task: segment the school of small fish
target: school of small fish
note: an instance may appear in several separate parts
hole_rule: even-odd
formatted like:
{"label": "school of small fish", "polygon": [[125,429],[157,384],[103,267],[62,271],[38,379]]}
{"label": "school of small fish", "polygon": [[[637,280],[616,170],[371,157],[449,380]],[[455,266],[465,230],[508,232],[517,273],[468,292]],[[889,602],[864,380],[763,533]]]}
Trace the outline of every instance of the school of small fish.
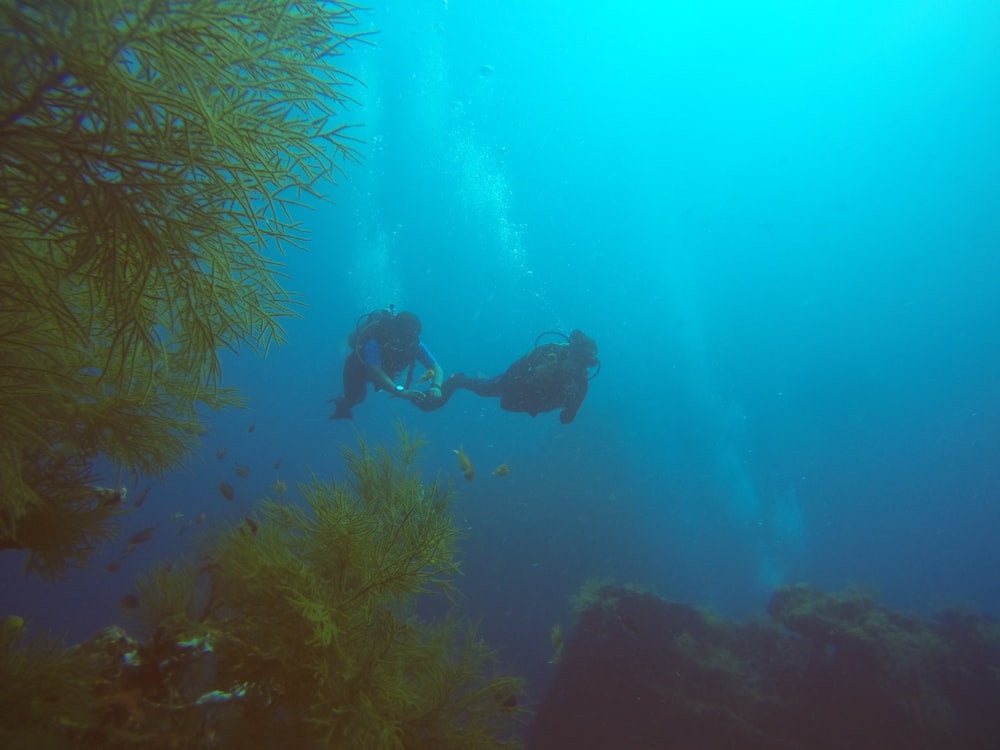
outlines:
{"label": "school of small fish", "polygon": [[[103,565],[107,574],[119,571],[127,557],[134,553],[139,546],[151,541],[156,534],[157,526],[148,526],[137,531],[128,538],[124,547],[117,557]],[[97,501],[106,506],[120,506],[124,504],[129,493],[125,486],[112,488],[100,487],[93,488]],[[182,535],[191,528],[205,522],[208,514],[201,512],[187,519],[185,513],[177,511],[169,515],[170,521],[176,525],[176,536]],[[218,492],[226,501],[235,501],[236,491],[230,482],[220,479],[217,485]],[[256,537],[259,523],[251,516],[245,516],[239,523],[240,531]],[[144,506],[149,498],[152,486],[146,485],[131,502],[133,510]],[[124,609],[136,609],[140,603],[136,595],[131,593],[123,596],[118,603]],[[284,495],[287,490],[286,482],[276,475],[270,489],[279,497]],[[240,479],[247,479],[250,474],[251,465],[234,462],[233,470]],[[214,449],[215,460],[222,461],[227,457],[227,448],[223,446]],[[282,460],[279,456],[272,462],[275,473],[281,468]],[[246,428],[247,433],[254,433],[257,425],[253,420]],[[137,471],[132,470],[131,475],[137,487],[140,480]]]}
{"label": "school of small fish", "polygon": [[[105,569],[110,574],[120,569],[125,559],[135,551],[137,547],[153,539],[157,529],[154,525],[141,529],[130,536],[125,547],[118,557],[106,564]],[[202,524],[208,516],[204,511],[191,518],[186,518],[183,512],[174,512],[169,519],[178,525],[176,533],[179,537],[192,527]],[[122,487],[113,489],[97,488],[96,494],[105,505],[118,505],[124,503],[128,489]],[[461,474],[469,483],[475,479],[475,467],[462,446],[452,451],[456,456]],[[258,523],[252,516],[244,516],[239,523],[239,531],[255,537],[258,532]],[[221,479],[217,483],[217,491],[227,502],[236,500],[236,492],[232,484]],[[560,628],[556,625],[552,633],[552,644],[555,650],[554,661],[561,657],[562,641]],[[141,604],[135,594],[125,594],[118,603],[124,609],[135,609]],[[269,488],[279,498],[287,492],[286,482],[277,475]],[[151,485],[147,485],[134,499],[131,507],[138,509],[144,505],[151,491]],[[233,470],[240,479],[248,479],[251,465],[234,462]],[[507,463],[500,463],[491,472],[492,476],[501,477],[508,475],[510,468]],[[226,459],[227,451],[225,446],[215,449],[215,458],[219,461]],[[418,382],[424,382],[434,378],[434,370],[426,370]],[[247,433],[254,433],[257,421],[252,421],[246,428]],[[282,458],[276,458],[272,467],[277,472],[282,464]],[[139,477],[132,473],[138,486]]]}

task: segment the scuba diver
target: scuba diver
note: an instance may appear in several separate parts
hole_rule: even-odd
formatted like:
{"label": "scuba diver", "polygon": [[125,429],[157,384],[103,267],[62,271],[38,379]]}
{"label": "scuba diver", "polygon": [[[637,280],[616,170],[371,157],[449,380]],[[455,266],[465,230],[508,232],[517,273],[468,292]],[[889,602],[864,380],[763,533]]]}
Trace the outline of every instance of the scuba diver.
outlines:
{"label": "scuba diver", "polygon": [[[405,311],[397,313],[391,304],[388,309],[376,310],[359,317],[354,330],[348,337],[350,352],[345,359],[343,370],[343,395],[332,400],[337,404],[330,419],[347,419],[352,417],[351,409],[365,399],[368,381],[372,383],[376,390],[385,390],[392,397],[402,398],[425,410],[436,409],[441,398],[443,370],[420,339],[421,325],[416,315]],[[426,369],[419,382],[430,380],[430,387],[425,391],[414,388],[413,373],[417,361]],[[405,379],[402,384],[396,383],[405,370]]]}
{"label": "scuba diver", "polygon": [[[466,389],[486,398],[499,396],[501,409],[514,412],[525,412],[532,416],[561,408],[559,418],[564,425],[572,422],[587,393],[589,380],[599,372],[600,366],[595,342],[579,330],[573,330],[569,336],[553,331],[542,333],[536,339],[533,350],[517,360],[503,374],[487,378],[471,378],[460,373],[453,375],[444,382],[441,398],[428,408],[440,408],[459,389]],[[551,334],[561,336],[566,342],[540,344],[542,337]],[[588,372],[592,368],[597,368],[593,373]]]}

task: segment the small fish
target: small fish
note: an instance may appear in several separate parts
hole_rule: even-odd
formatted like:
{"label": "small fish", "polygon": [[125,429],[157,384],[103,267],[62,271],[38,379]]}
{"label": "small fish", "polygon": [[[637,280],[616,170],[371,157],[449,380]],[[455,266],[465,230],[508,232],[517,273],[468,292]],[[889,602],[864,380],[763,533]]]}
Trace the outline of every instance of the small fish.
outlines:
{"label": "small fish", "polygon": [[139,607],[140,603],[138,596],[130,593],[123,596],[119,601],[119,606],[128,610],[133,610]]}
{"label": "small fish", "polygon": [[436,374],[434,369],[427,369],[421,376],[418,381],[418,384],[425,382],[432,379]]}
{"label": "small fish", "polygon": [[152,539],[155,531],[155,527],[147,527],[138,532],[128,539],[128,545],[137,545],[148,541]]}
{"label": "small fish", "polygon": [[181,524],[177,533],[179,536],[192,526],[202,523],[206,519],[206,515],[204,512],[199,514],[194,519],[190,519]]}
{"label": "small fish", "polygon": [[276,471],[279,470],[282,462],[283,461],[279,458],[274,462],[273,466]]}
{"label": "small fish", "polygon": [[279,496],[285,494],[287,487],[284,481],[280,479],[276,479],[272,486],[272,491]]}
{"label": "small fish", "polygon": [[125,500],[127,493],[127,488],[123,486],[118,489],[101,487],[95,487],[95,496],[101,500],[102,504],[107,507],[111,507],[119,505]]}
{"label": "small fish", "polygon": [[243,519],[240,526],[241,531],[255,536],[257,534],[258,526],[254,519],[248,516]]}
{"label": "small fish", "polygon": [[223,481],[220,481],[218,487],[220,494],[228,501],[232,501],[235,495],[233,487],[229,484]]}
{"label": "small fish", "polygon": [[248,426],[247,431],[249,433],[253,433],[255,429],[256,425],[255,421]]}
{"label": "small fish", "polygon": [[250,471],[250,467],[244,465],[234,464],[234,470],[239,477],[244,479],[248,477]]}
{"label": "small fish", "polygon": [[184,513],[178,512],[176,512],[172,514],[170,518],[172,522],[174,522],[178,521],[184,517]]}
{"label": "small fish", "polygon": [[509,466],[504,463],[498,466],[493,470],[492,475],[497,476],[506,476],[509,472]]}
{"label": "small fish", "polygon": [[105,565],[105,570],[109,573],[113,573],[119,570],[122,564],[122,558],[119,558]]}
{"label": "small fish", "polygon": [[225,458],[226,454],[226,448],[218,448],[215,454],[216,459],[221,461]]}
{"label": "small fish", "polygon": [[133,508],[138,508],[143,505],[150,490],[152,486],[146,486],[136,499],[133,504]]}
{"label": "small fish", "polygon": [[519,703],[517,693],[513,692],[498,691],[494,694],[494,698],[498,707],[505,713],[513,713],[518,707]]}
{"label": "small fish", "polygon": [[474,480],[474,468],[471,461],[464,452],[463,447],[458,448],[460,449],[453,449],[453,453],[457,455],[461,472],[465,479],[470,482]]}

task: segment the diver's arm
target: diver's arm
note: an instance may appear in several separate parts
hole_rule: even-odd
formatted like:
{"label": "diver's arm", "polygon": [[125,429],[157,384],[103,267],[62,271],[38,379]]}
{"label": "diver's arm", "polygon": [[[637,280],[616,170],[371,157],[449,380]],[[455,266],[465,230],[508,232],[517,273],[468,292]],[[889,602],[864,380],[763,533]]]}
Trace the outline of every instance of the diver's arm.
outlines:
{"label": "diver's arm", "polygon": [[385,372],[381,366],[377,365],[368,365],[368,371],[369,379],[377,389],[384,390],[392,394],[396,394],[396,385],[392,378]]}
{"label": "diver's arm", "polygon": [[394,381],[385,371],[382,366],[381,345],[374,339],[367,339],[360,349],[361,358],[365,365],[368,379],[377,390],[383,390],[393,394],[396,390],[396,385]]}
{"label": "diver's arm", "polygon": [[363,361],[366,363],[368,380],[372,383],[377,390],[384,390],[392,397],[400,397],[412,401],[418,398],[423,398],[424,394],[418,391],[408,391],[397,385],[393,378],[381,367],[381,348],[375,340],[369,339],[362,348]]}
{"label": "diver's arm", "polygon": [[422,401],[426,395],[423,391],[411,389],[405,389],[402,385],[397,385],[393,379],[378,365],[373,365],[369,367],[369,376],[372,382],[378,388],[387,392],[391,398],[400,398],[412,402]]}
{"label": "diver's arm", "polygon": [[441,393],[441,389],[444,379],[443,369],[440,364],[430,352],[426,345],[421,342],[417,354],[417,359],[424,368],[429,370],[433,373],[429,390],[434,397],[440,397]]}
{"label": "diver's arm", "polygon": [[369,367],[369,376],[371,381],[378,389],[386,391],[391,398],[402,398],[410,402],[421,400],[426,396],[423,392],[416,390],[406,390],[402,385],[397,385],[393,379],[378,365],[373,365]]}

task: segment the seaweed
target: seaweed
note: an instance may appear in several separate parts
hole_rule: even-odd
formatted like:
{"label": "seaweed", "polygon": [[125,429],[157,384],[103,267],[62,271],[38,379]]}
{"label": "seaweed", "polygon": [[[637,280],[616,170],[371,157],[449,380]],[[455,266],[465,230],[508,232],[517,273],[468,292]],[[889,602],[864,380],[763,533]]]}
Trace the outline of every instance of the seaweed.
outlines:
{"label": "seaweed", "polygon": [[423,483],[414,465],[421,442],[401,434],[395,451],[360,443],[356,452],[344,452],[350,478],[343,482],[313,481],[301,487],[306,507],[263,501],[257,514],[255,535],[236,529],[211,548],[204,616],[197,628],[212,639],[217,659],[216,686],[229,691],[233,685],[245,686],[247,703],[257,701],[275,708],[265,714],[254,710],[253,737],[287,738],[290,723],[302,733],[297,746],[444,748],[504,747],[493,735],[516,710],[502,704],[520,691],[520,681],[509,677],[483,678],[480,673],[494,657],[472,628],[453,615],[437,623],[424,622],[415,612],[420,595],[456,596],[452,581],[459,569],[455,554],[457,532],[450,519],[451,490],[437,482]]}
{"label": "seaweed", "polygon": [[496,672],[495,654],[454,608],[441,619],[430,620],[417,615],[421,597],[457,597],[452,580],[458,572],[450,487],[422,481],[414,462],[421,443],[402,434],[395,450],[360,448],[347,456],[351,477],[342,483],[315,479],[301,487],[304,506],[261,501],[253,528],[241,523],[204,541],[201,555],[143,575],[126,611],[136,619],[136,638],[112,628],[61,655],[89,655],[101,668],[87,662],[65,679],[74,689],[51,704],[48,715],[7,711],[22,701],[42,701],[56,676],[48,660],[54,658],[60,675],[77,663],[33,652],[12,650],[0,665],[0,678],[19,678],[17,695],[0,692],[0,706],[9,732],[25,735],[44,730],[79,747],[123,748],[149,745],[154,738],[165,747],[342,747],[474,750],[520,746],[510,733],[521,715],[522,680]]}
{"label": "seaweed", "polygon": [[80,648],[66,648],[58,641],[50,637],[29,640],[25,637],[23,624],[18,617],[7,616],[0,623],[0,717],[0,746],[11,748],[74,748],[73,737],[90,725],[99,710],[98,701],[93,692],[93,685],[99,674],[100,657],[89,650]]}
{"label": "seaweed", "polygon": [[304,197],[321,197],[322,183],[339,175],[343,162],[357,159],[356,143],[340,119],[353,79],[335,64],[352,42],[363,39],[350,4],[223,0],[54,0],[39,6],[13,0],[0,0],[0,424],[0,549],[29,549],[29,570],[52,576],[85,560],[101,538],[114,533],[116,507],[93,500],[94,461],[101,456],[125,470],[156,475],[178,466],[192,449],[202,428],[199,406],[218,408],[241,403],[233,390],[221,387],[220,348],[265,350],[284,339],[281,321],[295,314],[296,297],[281,287],[281,266],[274,256],[304,243],[305,233],[291,215]]}

